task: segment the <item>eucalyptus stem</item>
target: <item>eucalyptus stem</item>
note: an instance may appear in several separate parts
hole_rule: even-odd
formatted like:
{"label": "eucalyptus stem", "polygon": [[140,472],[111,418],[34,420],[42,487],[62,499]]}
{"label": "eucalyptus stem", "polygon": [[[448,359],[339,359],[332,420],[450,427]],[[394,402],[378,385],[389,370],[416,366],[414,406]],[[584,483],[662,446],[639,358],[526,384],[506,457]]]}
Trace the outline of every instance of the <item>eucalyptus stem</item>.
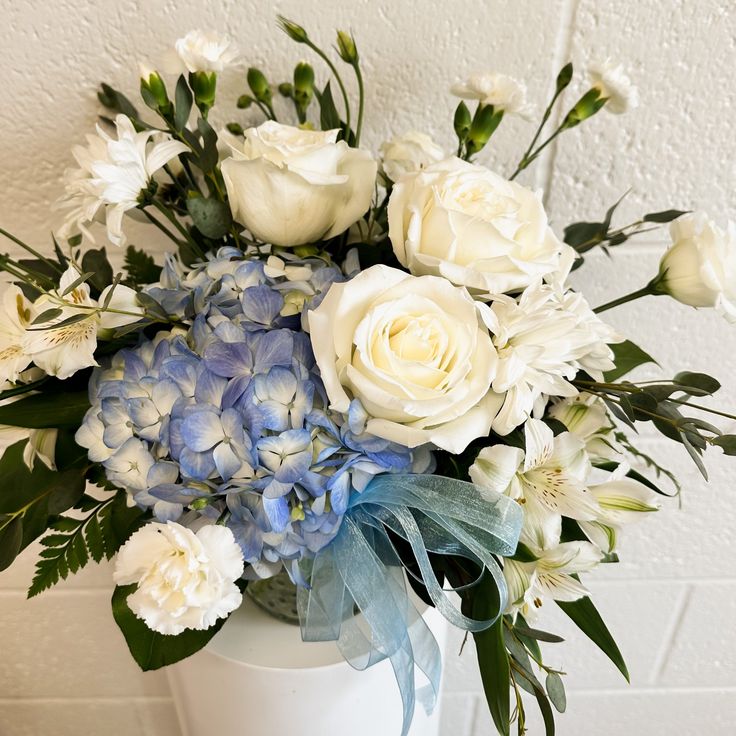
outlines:
{"label": "eucalyptus stem", "polygon": [[642,288],[597,307],[592,311],[597,314],[598,314],[637,299],[646,296],[654,294],[651,283]]}
{"label": "eucalyptus stem", "polygon": [[4,236],[24,249],[52,268],[59,273],[63,273],[63,269],[61,269],[59,265],[50,260],[42,254],[34,249],[18,238],[2,228],[0,228],[0,235]]}

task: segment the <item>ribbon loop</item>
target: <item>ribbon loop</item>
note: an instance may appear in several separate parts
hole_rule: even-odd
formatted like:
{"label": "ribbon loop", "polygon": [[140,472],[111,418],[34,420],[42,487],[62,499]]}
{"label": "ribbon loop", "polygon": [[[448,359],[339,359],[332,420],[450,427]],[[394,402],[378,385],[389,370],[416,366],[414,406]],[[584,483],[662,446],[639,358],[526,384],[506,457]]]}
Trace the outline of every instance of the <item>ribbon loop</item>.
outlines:
{"label": "ribbon loop", "polygon": [[[515,551],[522,524],[522,509],[511,499],[460,480],[431,475],[377,475],[362,493],[354,495],[336,538],[301,568],[310,588],[299,588],[297,600],[303,641],[335,640],[346,660],[357,669],[364,669],[384,659],[390,659],[403,702],[402,736],[408,733],[417,700],[431,713],[440,689],[441,655],[437,642],[409,597],[402,562],[386,530],[390,530],[408,542],[419,567],[422,582],[438,610],[447,620],[466,631],[479,631],[491,625],[504,611],[508,594],[496,556],[509,556]],[[469,558],[491,574],[498,589],[500,604],[496,617],[479,622],[464,615],[451,603],[431,568],[429,553]],[[415,685],[415,668],[423,674],[429,685],[418,690]]]}

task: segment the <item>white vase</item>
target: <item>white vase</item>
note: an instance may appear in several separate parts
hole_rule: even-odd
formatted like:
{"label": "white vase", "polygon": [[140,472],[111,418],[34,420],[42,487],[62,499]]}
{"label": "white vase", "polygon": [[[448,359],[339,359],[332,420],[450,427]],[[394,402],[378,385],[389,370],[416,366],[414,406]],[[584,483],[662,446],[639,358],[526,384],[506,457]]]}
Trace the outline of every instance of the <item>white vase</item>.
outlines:
{"label": "white vase", "polygon": [[[302,642],[298,626],[281,622],[264,612],[246,596],[243,603],[206,647],[188,659],[166,669],[183,736],[400,736],[402,720],[401,699],[390,662],[385,660],[364,671],[357,671],[344,661],[334,642]],[[439,702],[429,717],[418,705],[409,736],[439,736]],[[446,620],[433,608],[428,608],[423,615],[443,651],[447,632]]]}

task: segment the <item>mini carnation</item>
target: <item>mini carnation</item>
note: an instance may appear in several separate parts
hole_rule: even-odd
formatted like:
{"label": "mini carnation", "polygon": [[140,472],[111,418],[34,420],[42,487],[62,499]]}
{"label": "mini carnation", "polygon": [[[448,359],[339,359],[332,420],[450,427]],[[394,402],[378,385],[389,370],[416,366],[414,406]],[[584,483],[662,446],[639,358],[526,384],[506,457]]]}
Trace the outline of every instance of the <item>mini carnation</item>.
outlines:
{"label": "mini carnation", "polygon": [[604,109],[615,114],[623,114],[639,106],[639,96],[637,87],[633,84],[621,65],[615,65],[609,58],[601,62],[593,63],[589,68],[589,73],[594,86],[600,90],[602,96],[608,99]]}
{"label": "mini carnation", "polygon": [[242,603],[242,595],[235,581],[243,574],[243,557],[231,531],[223,526],[209,525],[202,527],[196,534],[190,529],[172,522],[147,524],[132,535],[119,551],[114,570],[114,580],[119,585],[137,584],[137,589],[127,597],[127,604],[136,616],[144,621],[149,628],[164,635],[177,635],[188,629],[204,630],[214,625],[218,619],[226,617]]}
{"label": "mini carnation", "polygon": [[451,93],[460,98],[476,100],[486,105],[492,105],[508,114],[515,114],[528,119],[533,114],[533,107],[527,100],[527,91],[525,85],[512,77],[499,73],[487,72],[473,74],[466,81],[454,84],[451,88]]}
{"label": "mini carnation", "polygon": [[192,30],[175,42],[175,49],[181,62],[189,73],[202,72],[221,72],[238,58],[238,49],[229,37],[210,31]]}

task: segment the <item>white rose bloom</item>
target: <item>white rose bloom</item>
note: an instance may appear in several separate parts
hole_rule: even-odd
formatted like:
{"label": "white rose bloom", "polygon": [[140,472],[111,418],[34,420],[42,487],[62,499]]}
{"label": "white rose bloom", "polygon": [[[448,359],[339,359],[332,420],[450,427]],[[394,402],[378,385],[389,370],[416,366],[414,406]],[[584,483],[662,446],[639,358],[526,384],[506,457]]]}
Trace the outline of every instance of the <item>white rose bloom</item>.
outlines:
{"label": "white rose bloom", "polygon": [[70,210],[57,234],[64,239],[80,232],[94,242],[93,237],[87,228],[104,210],[108,237],[113,244],[123,246],[127,241],[122,229],[122,215],[138,206],[140,194],[147,189],[155,173],[172,159],[189,150],[186,145],[156,131],[137,132],[129,118],[121,114],[115,118],[117,137],[112,139],[98,124],[97,136],[89,135],[87,147],[76,146],[72,152],[80,168],[65,171],[65,193],[58,203],[59,208]]}
{"label": "white rose bloom", "polygon": [[226,36],[213,32],[204,32],[200,30],[192,30],[183,37],[177,40],[175,44],[176,53],[187,71],[191,73],[200,72],[221,72],[233,62],[238,56],[238,51],[232,40]]}
{"label": "white rose bloom", "polygon": [[671,224],[670,231],[673,243],[661,260],[657,288],[683,303],[695,307],[713,307],[730,322],[736,322],[736,223],[729,222],[726,232],[719,228],[702,213],[681,216]]}
{"label": "white rose bloom", "polygon": [[418,171],[447,157],[446,152],[427,135],[420,132],[412,131],[383,143],[380,148],[380,154],[383,171],[389,180],[396,182],[405,174]]}
{"label": "white rose bloom", "polygon": [[393,188],[388,207],[389,236],[397,259],[415,275],[431,274],[443,276],[454,283],[484,294],[500,294],[522,290],[541,277],[556,278],[563,262],[562,255],[571,249],[558,240],[550,228],[540,195],[518,184],[506,180],[484,167],[465,162],[458,158],[450,158],[404,178]]}
{"label": "white rose bloom", "polygon": [[296,246],[339,235],[346,230],[368,210],[374,192],[377,164],[367,151],[350,147],[343,141],[337,142],[338,131],[311,131],[268,121],[258,127],[247,130],[241,149],[233,148],[233,156],[222,163],[222,172],[234,217],[258,239],[276,245]]}
{"label": "white rose bloom", "polygon": [[464,82],[454,84],[451,88],[451,93],[456,96],[465,99],[477,100],[484,105],[492,105],[508,114],[515,114],[528,119],[533,113],[533,107],[527,100],[527,91],[524,84],[505,74],[488,72],[473,74]]}
{"label": "white rose bloom", "polygon": [[549,285],[539,284],[529,288],[516,300],[509,297],[499,297],[491,305],[492,319],[489,323],[499,358],[499,365],[493,384],[493,391],[506,394],[504,404],[494,423],[493,430],[500,434],[506,435],[529,417],[539,400],[544,401],[546,396],[575,396],[579,392],[570,382],[581,368],[597,380],[602,380],[604,372],[614,368],[613,355],[608,343],[620,342],[623,338],[594,314],[581,294],[570,291],[565,293]]}
{"label": "white rose bloom", "polygon": [[429,443],[458,454],[475,438],[486,435],[503,399],[489,391],[498,359],[481,316],[488,306],[473,301],[467,292],[438,277],[413,277],[400,270],[377,264],[347,282],[333,284],[320,306],[308,314],[312,345],[332,410],[347,412],[353,399],[358,399],[370,416],[365,426],[368,433],[411,447]]}
{"label": "white rose bloom", "polygon": [[609,58],[601,62],[592,63],[588,71],[594,86],[600,90],[603,97],[608,98],[604,108],[613,114],[622,114],[639,106],[638,89],[633,84],[621,65],[615,65]]}
{"label": "white rose bloom", "polygon": [[242,575],[244,566],[242,553],[229,529],[219,525],[204,526],[196,533],[179,524],[170,521],[165,524],[153,522],[147,524],[132,535],[119,552],[115,566],[114,579],[117,585],[137,584],[137,590],[127,597],[128,606],[149,628],[162,634],[175,635],[187,629],[204,630],[214,625],[218,619],[225,617],[241,604],[242,596],[235,582]]}

